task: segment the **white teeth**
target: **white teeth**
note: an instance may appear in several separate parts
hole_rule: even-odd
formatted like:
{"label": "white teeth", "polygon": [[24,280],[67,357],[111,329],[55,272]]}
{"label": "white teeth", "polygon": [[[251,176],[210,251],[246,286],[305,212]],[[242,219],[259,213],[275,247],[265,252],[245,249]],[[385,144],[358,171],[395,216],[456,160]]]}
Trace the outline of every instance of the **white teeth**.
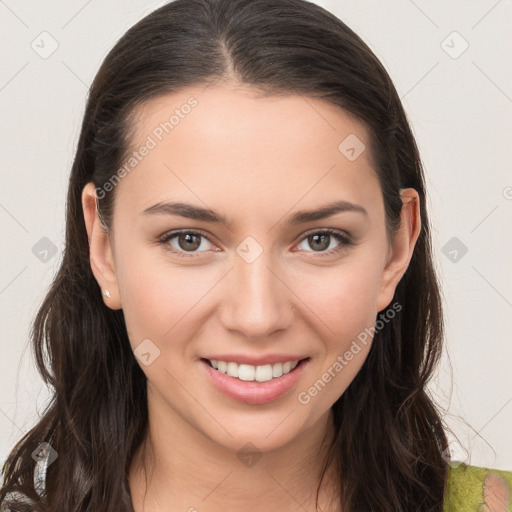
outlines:
{"label": "white teeth", "polygon": [[272,380],[273,376],[273,371],[271,363],[266,365],[256,367],[255,378],[256,381],[261,382]]}
{"label": "white teeth", "polygon": [[233,362],[228,362],[227,367],[227,375],[233,377],[238,377],[238,364]]}
{"label": "white teeth", "polygon": [[259,366],[255,366],[246,364],[239,364],[235,362],[229,362],[214,360],[210,360],[212,367],[216,369],[220,372],[229,376],[237,378],[244,381],[250,381],[265,382],[281,376],[288,373],[296,367],[299,361],[291,361],[283,363],[268,364]]}
{"label": "white teeth", "polygon": [[256,369],[256,367],[251,365],[244,364],[240,364],[238,370],[238,377],[240,380],[249,381],[254,381]]}
{"label": "white teeth", "polygon": [[275,377],[279,377],[283,375],[283,367],[282,363],[277,363],[272,366],[272,375],[275,379]]}

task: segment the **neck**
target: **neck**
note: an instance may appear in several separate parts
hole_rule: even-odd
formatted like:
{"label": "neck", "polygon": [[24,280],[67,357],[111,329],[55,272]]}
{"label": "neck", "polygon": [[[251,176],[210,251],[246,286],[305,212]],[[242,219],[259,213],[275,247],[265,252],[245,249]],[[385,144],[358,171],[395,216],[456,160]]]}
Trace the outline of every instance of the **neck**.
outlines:
{"label": "neck", "polygon": [[[184,420],[148,394],[148,431],[145,439],[137,449],[131,462],[128,477],[134,512],[184,511],[191,512],[219,512],[227,510],[247,510],[248,503],[253,511],[270,512],[275,511],[286,512],[300,509],[306,512],[316,512],[316,494],[326,454],[334,435],[334,428],[331,411],[327,412],[316,424],[282,447],[269,451],[244,455],[220,445],[205,436]],[[318,502],[320,511],[327,512],[337,512],[339,508],[335,496],[333,483],[337,477],[330,468],[323,477]]]}

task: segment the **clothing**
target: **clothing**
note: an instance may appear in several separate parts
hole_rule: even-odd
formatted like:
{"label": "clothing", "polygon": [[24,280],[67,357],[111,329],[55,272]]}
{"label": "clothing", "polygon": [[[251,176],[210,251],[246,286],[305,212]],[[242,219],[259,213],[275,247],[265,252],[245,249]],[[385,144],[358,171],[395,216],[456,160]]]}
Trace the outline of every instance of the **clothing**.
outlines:
{"label": "clothing", "polygon": [[[456,463],[452,463],[448,468],[447,486],[446,486],[443,512],[486,512],[489,510],[496,510],[500,512],[512,512],[512,471],[504,471]],[[485,491],[486,478],[490,475],[496,475],[502,478],[508,490],[508,503],[495,499],[500,502],[500,507],[491,509],[485,508],[485,501],[486,489]],[[486,494],[490,495],[492,491],[489,487]]]}
{"label": "clothing", "polygon": [[[496,475],[502,478],[508,488],[508,503],[503,503],[503,507],[498,512],[512,512],[512,471],[505,471],[469,465],[462,463],[454,462],[448,468],[447,482],[445,493],[443,512],[485,512],[489,510],[484,508],[485,500],[485,486],[486,478],[490,475]],[[34,474],[34,484],[36,490],[41,496],[45,489],[45,480],[48,463],[48,456],[37,462]],[[23,496],[18,493],[9,493],[6,498],[17,498],[23,501]],[[9,508],[0,505],[0,512],[10,512]],[[27,504],[31,502],[26,499]]]}

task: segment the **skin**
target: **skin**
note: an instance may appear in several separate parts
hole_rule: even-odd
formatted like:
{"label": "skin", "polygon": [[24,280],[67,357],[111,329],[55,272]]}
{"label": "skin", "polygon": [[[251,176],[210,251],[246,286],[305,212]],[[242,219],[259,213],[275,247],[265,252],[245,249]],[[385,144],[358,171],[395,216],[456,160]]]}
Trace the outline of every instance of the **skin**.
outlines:
{"label": "skin", "polygon": [[[138,112],[133,148],[138,149],[157,126],[192,96],[199,102],[116,187],[112,232],[104,231],[96,214],[94,185],[90,183],[83,189],[82,202],[90,246],[90,265],[102,290],[108,289],[112,297],[103,299],[108,308],[123,309],[132,348],[149,338],[161,353],[148,367],[139,362],[148,379],[149,437],[155,456],[145,457],[141,444],[131,463],[129,480],[135,511],[217,511],[234,510],[275,511],[315,510],[314,497],[321,467],[322,439],[334,435],[330,408],[358,373],[371,346],[371,341],[306,405],[296,398],[320,378],[361,332],[375,324],[378,313],[390,304],[397,284],[407,269],[420,229],[419,200],[415,189],[403,189],[402,224],[391,239],[387,237],[382,192],[370,159],[368,134],[361,123],[337,106],[323,100],[295,96],[259,98],[254,89],[226,84],[193,87],[149,101]],[[241,403],[225,396],[210,384],[200,368],[202,356],[224,352],[255,355],[272,353],[307,354],[310,364],[293,390],[271,403],[260,405]],[[143,216],[142,211],[158,202],[181,201],[209,208],[227,217],[231,226],[167,215]],[[287,225],[287,219],[297,211],[315,209],[337,199],[361,205],[368,214],[350,211],[301,225]],[[156,241],[169,230],[202,230],[209,239],[195,238],[200,246],[181,259]],[[368,148],[352,162],[337,147],[349,134],[355,134]],[[331,237],[325,242],[308,239],[307,231],[321,232],[328,227],[352,235],[355,245],[346,245]],[[235,250],[250,235],[263,251],[249,264]],[[243,464],[236,454],[248,441],[255,446],[260,457],[254,465]],[[321,510],[339,510],[330,504],[332,475],[328,473],[320,495]],[[187,243],[176,238],[166,243],[178,251],[187,252]],[[322,255],[339,246],[343,251],[326,256]],[[148,468],[147,486],[141,462]]]}
{"label": "skin", "polygon": [[484,501],[479,508],[479,512],[506,512],[510,505],[510,491],[505,480],[498,475],[494,474],[490,474],[486,478],[483,489]]}

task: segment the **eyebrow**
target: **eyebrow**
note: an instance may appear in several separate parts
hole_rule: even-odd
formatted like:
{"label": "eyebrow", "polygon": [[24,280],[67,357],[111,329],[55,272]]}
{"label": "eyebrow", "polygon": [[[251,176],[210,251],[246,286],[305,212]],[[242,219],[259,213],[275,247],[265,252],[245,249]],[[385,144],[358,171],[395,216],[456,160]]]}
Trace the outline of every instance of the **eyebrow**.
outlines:
{"label": "eyebrow", "polygon": [[[160,202],[142,211],[142,215],[170,215],[179,216],[195,220],[214,223],[222,223],[231,228],[231,224],[226,217],[210,209],[201,207],[186,203],[180,202]],[[298,225],[304,223],[325,219],[338,213],[347,212],[355,212],[368,216],[367,210],[360,205],[346,201],[341,200],[326,204],[316,209],[299,211],[293,214],[286,222],[291,225]]]}

